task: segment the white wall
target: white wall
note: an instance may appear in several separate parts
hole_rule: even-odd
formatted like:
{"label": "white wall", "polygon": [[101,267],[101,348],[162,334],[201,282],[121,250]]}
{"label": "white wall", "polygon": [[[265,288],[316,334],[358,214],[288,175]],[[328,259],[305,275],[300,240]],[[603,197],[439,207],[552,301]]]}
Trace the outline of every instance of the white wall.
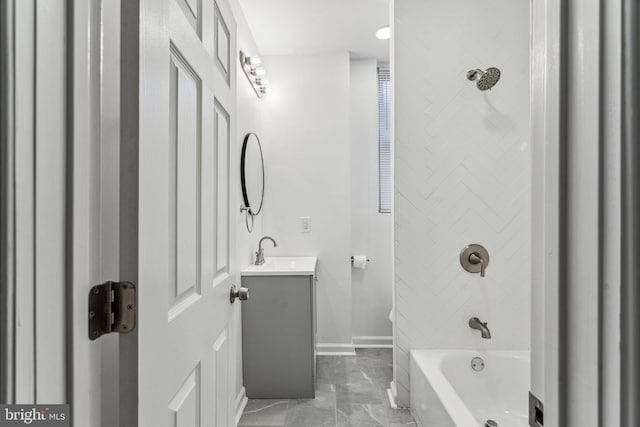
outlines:
{"label": "white wall", "polygon": [[[418,348],[527,349],[530,345],[530,199],[531,195],[529,125],[529,2],[504,0],[471,1],[422,0],[396,0],[394,12],[395,158],[395,230],[396,384],[400,404],[408,404],[408,351]],[[481,243],[488,249],[491,259],[485,279],[461,269],[458,256],[462,248],[471,243]],[[499,67],[503,75],[492,91],[482,93],[465,76],[468,69]],[[488,323],[493,339],[484,340],[466,324],[473,315]]]}
{"label": "white wall", "polygon": [[[263,140],[262,111],[262,102],[256,95],[245,76],[240,66],[237,66],[237,140],[231,163],[231,178],[235,185],[233,207],[238,209],[231,212],[236,212],[235,218],[236,224],[236,247],[238,264],[234,269],[237,273],[253,261],[259,240],[262,236],[262,223],[264,215],[259,215],[254,218],[254,226],[252,232],[248,232],[245,223],[245,215],[239,212],[240,205],[244,205],[242,194],[240,175],[240,160],[244,136],[250,132],[254,132]],[[241,303],[232,304],[232,321],[230,327],[231,348],[233,349],[232,360],[235,360],[234,376],[231,390],[235,390],[235,396],[242,392],[243,383],[242,358]],[[242,10],[237,0],[229,0],[237,25],[237,47],[246,54],[260,56],[253,37]],[[240,284],[240,276],[235,280]],[[238,58],[237,52],[234,58]]]}
{"label": "white wall", "polygon": [[[318,256],[318,286],[317,290],[318,336],[321,351],[352,351],[351,257],[351,216],[350,189],[349,54],[341,53],[307,56],[270,56],[263,60],[274,91],[264,98],[265,115],[263,145],[266,173],[265,209],[262,232],[276,238],[278,248],[266,246],[265,255]],[[300,233],[300,217],[311,217],[311,233]]]}
{"label": "white wall", "polygon": [[351,138],[351,239],[352,255],[367,255],[371,260],[365,270],[351,269],[353,299],[352,308],[354,344],[359,345],[390,345],[392,341],[392,326],[388,317],[391,309],[392,289],[392,275],[391,271],[392,259],[392,214],[379,213],[378,178],[378,117],[377,84],[377,62],[373,59],[368,60],[352,60],[350,64]]}

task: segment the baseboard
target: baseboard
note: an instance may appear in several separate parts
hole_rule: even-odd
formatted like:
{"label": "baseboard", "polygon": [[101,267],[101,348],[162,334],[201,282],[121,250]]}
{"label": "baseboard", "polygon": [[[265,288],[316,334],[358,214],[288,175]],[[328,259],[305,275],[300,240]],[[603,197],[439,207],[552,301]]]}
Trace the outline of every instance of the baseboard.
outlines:
{"label": "baseboard", "polygon": [[322,356],[356,356],[354,345],[352,344],[321,343],[316,345],[317,351],[317,355]]}
{"label": "baseboard", "polygon": [[393,348],[393,336],[352,336],[353,346],[356,348]]}
{"label": "baseboard", "polygon": [[397,409],[398,407],[396,402],[397,394],[396,386],[394,381],[391,381],[390,384],[389,388],[386,390],[389,401],[390,407],[394,409]]}
{"label": "baseboard", "polygon": [[248,402],[248,399],[246,395],[246,390],[244,386],[243,386],[237,396],[235,402],[235,407],[236,411],[235,418],[235,425],[237,426],[245,408]]}

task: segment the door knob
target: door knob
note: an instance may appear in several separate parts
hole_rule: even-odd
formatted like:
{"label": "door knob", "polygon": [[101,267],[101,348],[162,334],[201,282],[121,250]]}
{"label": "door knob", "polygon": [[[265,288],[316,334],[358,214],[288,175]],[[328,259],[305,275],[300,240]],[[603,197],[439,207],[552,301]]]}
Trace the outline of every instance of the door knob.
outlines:
{"label": "door knob", "polygon": [[249,292],[248,288],[243,287],[237,288],[233,284],[230,291],[230,303],[234,303],[237,297],[240,301],[244,301],[249,299]]}
{"label": "door knob", "polygon": [[471,273],[480,273],[480,277],[485,277],[485,271],[489,263],[489,255],[487,250],[482,245],[476,244],[472,244],[464,247],[460,254],[460,264],[465,270]]}

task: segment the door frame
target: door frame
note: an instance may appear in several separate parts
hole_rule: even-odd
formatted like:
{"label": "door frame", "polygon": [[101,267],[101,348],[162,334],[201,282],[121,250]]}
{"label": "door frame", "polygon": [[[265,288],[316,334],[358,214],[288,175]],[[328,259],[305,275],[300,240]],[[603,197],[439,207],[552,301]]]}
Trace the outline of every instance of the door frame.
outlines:
{"label": "door frame", "polygon": [[14,245],[14,201],[13,192],[14,186],[13,159],[14,146],[13,127],[13,88],[14,82],[13,75],[14,71],[13,62],[13,0],[8,0],[0,3],[0,326],[0,358],[2,362],[0,366],[0,402],[4,403],[13,402],[13,393],[14,367],[13,362],[14,352],[13,348],[14,340],[13,312],[14,308],[13,298],[15,287],[13,253],[12,249]]}
{"label": "door frame", "polygon": [[[67,400],[67,346],[65,299],[67,286],[66,267],[66,214],[67,100],[67,47],[66,42],[68,5],[61,1],[45,5],[32,0],[18,1],[10,0],[3,3],[3,58],[2,69],[4,89],[13,93],[3,98],[3,163],[11,167],[3,168],[4,203],[2,207],[3,231],[9,236],[2,251],[4,293],[3,318],[10,329],[3,333],[3,355],[10,364],[4,366],[3,383],[3,400],[21,403],[61,403]],[[37,345],[47,348],[49,353],[35,351]]]}
{"label": "door frame", "polygon": [[621,209],[620,106],[621,43],[621,1],[585,2],[577,0],[547,0],[532,3],[532,138],[533,156],[532,291],[532,367],[531,390],[544,403],[545,426],[578,426],[619,425],[621,372],[620,367],[620,288],[622,232],[620,218]]}
{"label": "door frame", "polygon": [[[589,288],[598,299],[596,310],[600,315],[580,324],[581,316],[571,319],[565,313],[580,302],[580,296],[571,292],[571,270],[589,261],[569,260],[568,240],[579,237],[573,232],[567,235],[567,215],[579,206],[583,196],[596,203],[599,213],[603,208],[602,198],[588,191],[576,200],[564,201],[577,176],[571,175],[566,142],[571,142],[570,130],[563,124],[568,114],[568,105],[573,95],[567,92],[569,73],[582,65],[583,57],[572,57],[568,61],[565,56],[573,47],[572,42],[580,28],[576,26],[581,20],[602,22],[601,9],[574,9],[577,3],[566,0],[548,0],[544,2],[532,2],[532,63],[535,70],[545,70],[539,80],[532,79],[532,111],[533,135],[544,138],[545,145],[540,158],[544,179],[537,187],[545,201],[543,214],[545,234],[541,242],[534,242],[534,276],[538,278],[544,292],[539,296],[547,309],[543,324],[543,388],[546,417],[550,425],[568,425],[561,422],[567,415],[564,411],[574,378],[560,375],[569,364],[578,361],[578,354],[567,351],[567,328],[581,328],[588,333],[602,328],[602,258],[597,259],[597,279],[589,284]],[[624,163],[623,235],[633,233],[634,238],[624,240],[622,290],[625,296],[622,314],[623,347],[622,358],[622,410],[624,419],[634,425],[640,417],[633,404],[640,394],[639,368],[630,362],[637,360],[639,344],[636,325],[640,306],[637,293],[629,294],[640,273],[629,260],[636,259],[639,253],[637,233],[638,226],[629,220],[638,216],[637,179],[640,169],[637,147],[632,146],[640,133],[632,115],[640,110],[637,82],[633,78],[639,71],[637,45],[633,37],[637,36],[639,27],[637,6],[630,0],[622,0],[625,10],[625,26],[621,36],[626,40],[623,65],[625,96],[623,103],[623,146],[628,162]],[[93,129],[82,126],[80,118],[93,112],[81,108],[88,94],[74,91],[73,127],[76,142],[92,135]],[[89,29],[94,15],[82,7],[87,2],[75,1],[70,25],[74,30],[74,43],[82,41],[82,29]],[[71,82],[87,89],[95,82],[95,74],[81,74],[81,65],[89,65],[78,50],[71,64],[77,72]],[[11,198],[6,189],[11,187],[10,182],[3,174],[2,185],[2,226],[6,227]],[[73,288],[74,317],[84,316],[84,290]],[[601,377],[595,377],[595,408],[600,408],[596,419],[602,416]],[[81,159],[92,159],[95,153],[83,152],[74,157],[76,167]],[[601,153],[603,139],[598,137],[598,144],[590,146],[591,154]],[[8,253],[5,246],[2,252],[3,275],[7,273]],[[594,77],[585,75],[593,68],[583,67],[583,74],[571,74],[572,80],[582,76],[589,81]],[[586,52],[588,60],[601,66],[601,49],[594,49],[598,62]],[[589,219],[602,231],[602,216]],[[3,144],[2,162],[10,158],[6,150],[12,144]],[[10,334],[4,332],[1,338],[6,351]],[[602,343],[598,340],[596,360],[601,361]],[[2,84],[7,82],[7,68],[3,62]],[[3,306],[2,316],[11,319],[9,307]],[[607,170],[598,162],[599,180]],[[86,332],[84,322],[77,322],[77,331]],[[89,353],[73,353],[78,362]],[[75,375],[71,389],[81,390]],[[10,31],[3,20],[2,31],[3,37]],[[2,7],[11,7],[15,2],[5,0]],[[2,290],[4,296],[11,292],[5,285]],[[4,121],[10,109],[2,109]],[[88,41],[83,47],[91,50],[92,43]],[[6,127],[2,126],[2,137],[6,139]],[[596,244],[601,248],[602,234]],[[3,400],[11,395],[3,391]],[[1,374],[6,378],[6,366]],[[81,75],[86,80],[76,81]]]}
{"label": "door frame", "polygon": [[100,215],[95,215],[95,185],[99,183],[97,164],[99,141],[99,97],[96,91],[100,83],[100,0],[72,0],[43,4],[36,0],[2,1],[1,91],[2,167],[0,215],[3,239],[0,251],[2,282],[2,341],[1,397],[3,402],[52,404],[72,403],[71,414],[74,425],[96,426],[100,415],[100,388],[94,368],[100,356],[98,349],[89,345],[87,334],[87,291],[98,279],[100,257],[94,246],[99,237],[95,232]]}
{"label": "door frame", "polygon": [[640,137],[640,124],[638,118],[640,114],[640,85],[637,77],[640,73],[640,44],[637,39],[640,35],[640,8],[636,1],[622,0],[622,38],[623,42],[622,63],[622,133],[621,137],[622,149],[622,231],[621,260],[622,272],[621,277],[621,386],[620,390],[621,400],[621,425],[638,425],[640,421],[640,409],[637,404],[640,394],[640,368],[636,365],[640,358],[640,287],[640,266],[637,261],[640,254],[640,224],[638,220],[640,213],[640,148],[638,144]]}
{"label": "door frame", "polygon": [[[553,378],[558,378],[560,366],[559,353],[559,234],[560,220],[559,191],[560,117],[561,107],[560,88],[561,84],[560,49],[562,26],[560,1],[531,1],[531,112],[532,178],[532,213],[531,298],[532,302],[531,323],[531,393],[544,402],[545,423],[558,426],[559,398],[559,383]],[[544,325],[534,327],[536,319],[543,319]]]}
{"label": "door frame", "polygon": [[91,287],[111,278],[102,277],[101,228],[101,64],[102,0],[69,0],[67,6],[67,106],[67,202],[66,206],[67,234],[67,299],[69,306],[67,313],[67,399],[71,406],[73,426],[99,426],[101,422],[102,387],[101,373],[102,342],[88,340],[88,297]]}

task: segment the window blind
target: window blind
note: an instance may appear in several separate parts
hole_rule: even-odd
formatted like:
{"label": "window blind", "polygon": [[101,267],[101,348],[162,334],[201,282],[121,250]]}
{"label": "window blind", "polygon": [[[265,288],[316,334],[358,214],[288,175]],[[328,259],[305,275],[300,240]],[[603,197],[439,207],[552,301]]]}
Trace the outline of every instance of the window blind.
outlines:
{"label": "window blind", "polygon": [[378,140],[379,162],[379,213],[392,213],[393,196],[392,179],[391,173],[392,169],[391,143],[390,136],[390,73],[389,69],[380,67],[378,70]]}

